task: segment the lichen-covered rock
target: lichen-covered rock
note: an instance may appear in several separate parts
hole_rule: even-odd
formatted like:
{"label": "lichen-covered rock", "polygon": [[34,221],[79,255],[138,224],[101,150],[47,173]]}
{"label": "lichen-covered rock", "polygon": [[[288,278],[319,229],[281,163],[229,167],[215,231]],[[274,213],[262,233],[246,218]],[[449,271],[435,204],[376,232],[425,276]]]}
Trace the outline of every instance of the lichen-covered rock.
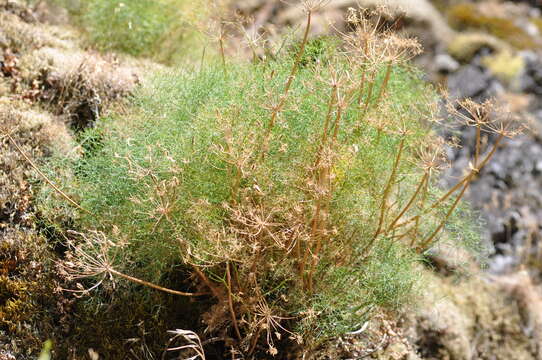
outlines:
{"label": "lichen-covered rock", "polygon": [[498,52],[507,49],[508,47],[506,43],[488,34],[473,32],[467,32],[465,33],[460,33],[455,36],[448,45],[447,50],[454,58],[462,62],[467,63],[471,61],[477,53],[478,54],[483,48]]}
{"label": "lichen-covered rock", "polygon": [[[539,353],[533,347],[537,341],[524,332],[525,320],[523,313],[523,305],[511,291],[504,289],[502,285],[481,274],[459,280],[452,277],[444,278],[435,276],[429,277],[428,293],[424,297],[426,303],[419,312],[409,315],[405,325],[406,338],[416,345],[417,351],[422,359],[452,359],[456,360],[485,359],[508,360],[506,359],[531,360],[538,359]],[[511,287],[524,285],[515,282]]]}
{"label": "lichen-covered rock", "polygon": [[462,3],[450,7],[448,11],[448,19],[451,25],[459,30],[467,29],[484,31],[504,41],[508,44],[517,49],[528,49],[539,48],[542,44],[539,38],[530,35],[522,26],[518,26],[514,20],[518,18],[508,12],[504,11],[500,11],[498,5],[492,7],[494,10],[492,14],[488,14],[488,7],[487,3],[476,4],[468,3]]}
{"label": "lichen-covered rock", "polygon": [[494,76],[510,87],[515,88],[519,88],[519,78],[525,69],[525,62],[523,56],[504,50],[506,51],[501,51],[495,54],[487,55],[481,59],[482,64],[486,66]]}

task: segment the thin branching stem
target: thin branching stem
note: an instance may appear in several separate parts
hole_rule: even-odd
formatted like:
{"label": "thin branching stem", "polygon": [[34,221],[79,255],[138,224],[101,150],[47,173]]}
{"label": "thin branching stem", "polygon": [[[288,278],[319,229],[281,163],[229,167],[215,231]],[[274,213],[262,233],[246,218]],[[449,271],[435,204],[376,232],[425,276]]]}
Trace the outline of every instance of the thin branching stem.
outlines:
{"label": "thin branching stem", "polygon": [[478,166],[479,156],[481,145],[481,126],[482,125],[478,124],[476,126],[476,139],[475,152],[474,163],[474,167],[476,167]]}
{"label": "thin branching stem", "polygon": [[491,150],[477,168],[474,168],[466,175],[453,186],[447,193],[442,196],[437,200],[430,206],[419,214],[409,219],[395,225],[393,229],[395,229],[404,226],[429,213],[433,210],[439,206],[466,183],[471,181],[473,177],[471,174],[472,172],[479,173],[491,159],[496,151],[505,134],[501,133],[493,145]]}
{"label": "thin branching stem", "polygon": [[207,277],[199,268],[198,266],[194,265],[192,265],[193,270],[203,283],[209,288],[212,293],[217,299],[221,299],[222,297],[221,293],[220,293]]}
{"label": "thin branching stem", "polygon": [[375,84],[376,79],[376,72],[374,69],[371,75],[369,86],[365,101],[363,112],[360,113],[359,118],[359,122],[364,119],[368,111],[372,96]]}
{"label": "thin branching stem", "polygon": [[415,191],[408,202],[388,227],[387,231],[390,231],[401,218],[410,208],[414,203],[418,195],[425,184],[428,181],[429,173],[430,172],[426,171],[423,176],[418,185]]}
{"label": "thin branching stem", "polygon": [[145,281],[125,274],[118,271],[110,267],[105,270],[111,274],[122,278],[138,284],[142,285],[164,292],[175,295],[186,296],[198,296],[209,295],[209,293],[203,292],[195,293],[191,293],[179,291],[163,287],[150,282]]}
{"label": "thin branching stem", "polygon": [[75,207],[80,210],[94,217],[94,214],[88,210],[84,208],[76,202],[59,188],[48,178],[30,158],[25,152],[18,144],[8,132],[6,132],[5,135],[14,146],[16,149],[25,160],[44,180],[51,187],[66,200]]}
{"label": "thin branching stem", "polygon": [[224,25],[222,22],[220,25],[220,35],[219,40],[220,52],[223,66],[223,70],[226,75],[227,73],[226,58],[225,54],[224,39]]}
{"label": "thin branching stem", "polygon": [[378,104],[384,95],[387,89],[388,83],[390,79],[392,68],[392,62],[390,61],[389,60],[386,66],[386,70],[383,82],[382,83],[376,100],[376,104]]}
{"label": "thin branching stem", "polygon": [[290,89],[299,67],[303,54],[304,54],[311,26],[312,16],[312,10],[308,8],[307,15],[307,20],[305,30],[302,41],[300,47],[293,64],[289,75],[287,79],[286,83],[278,104],[273,107],[270,121],[269,121],[264,138],[263,147],[263,151],[262,156],[265,156],[268,150],[271,133],[275,125],[277,116],[282,110],[286,102]]}
{"label": "thin branching stem", "polygon": [[[419,207],[419,209],[424,209],[428,194],[430,177],[426,180],[424,187],[423,185],[423,192],[421,196]],[[416,240],[418,236],[419,232],[420,217],[416,217],[415,223],[414,226],[414,235],[411,239],[410,247],[413,247]]]}
{"label": "thin branching stem", "polygon": [[[470,180],[466,181],[463,187],[450,208],[442,220],[439,225],[431,235],[425,240],[421,242],[420,249],[422,251],[427,248],[428,245],[430,245],[436,236],[443,228],[447,222],[453,212],[456,208],[470,184]],[[471,172],[468,177],[472,178],[475,174],[475,172]]]}
{"label": "thin branching stem", "polygon": [[382,197],[379,220],[377,228],[371,240],[362,253],[366,253],[373,245],[377,237],[381,234],[382,228],[388,208],[387,203],[390,191],[395,181],[399,165],[403,151],[405,142],[405,136],[403,135],[399,144],[398,150],[390,176],[386,184]]}
{"label": "thin branching stem", "polygon": [[231,263],[227,262],[226,267],[227,286],[228,294],[228,305],[232,321],[234,327],[235,333],[239,341],[243,340],[242,339],[237,321],[236,313],[235,313],[233,305],[232,294],[232,285],[230,269],[230,264]]}

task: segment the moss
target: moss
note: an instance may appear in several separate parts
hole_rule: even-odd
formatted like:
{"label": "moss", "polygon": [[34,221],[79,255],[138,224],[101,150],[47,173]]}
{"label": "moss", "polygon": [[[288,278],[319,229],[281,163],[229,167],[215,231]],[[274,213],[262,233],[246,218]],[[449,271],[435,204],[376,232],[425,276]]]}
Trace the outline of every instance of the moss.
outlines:
{"label": "moss", "polygon": [[55,318],[60,319],[58,311],[63,308],[60,304],[62,297],[54,292],[58,287],[58,279],[56,274],[53,270],[53,260],[55,256],[49,250],[44,238],[40,237],[30,230],[18,230],[13,227],[9,226],[0,231],[2,242],[0,248],[0,347],[25,349],[25,355],[38,354],[41,343],[48,337],[53,335],[53,324]]}
{"label": "moss", "polygon": [[23,280],[14,280],[4,275],[0,277],[0,327],[6,328],[11,332],[15,333],[17,330],[17,325],[32,318],[32,314],[35,310],[35,306],[32,302],[32,298],[30,294],[36,290],[37,284],[34,282]]}
{"label": "moss", "polygon": [[538,17],[533,17],[535,18],[531,18],[530,21],[532,23],[537,27],[539,32],[542,33],[542,18]]}
{"label": "moss", "polygon": [[506,42],[517,49],[531,49],[536,48],[540,45],[521,28],[514,24],[512,20],[504,18],[485,16],[478,11],[475,5],[471,4],[459,4],[450,8],[448,12],[448,18],[451,25],[457,28],[464,28],[482,30],[487,32]]}

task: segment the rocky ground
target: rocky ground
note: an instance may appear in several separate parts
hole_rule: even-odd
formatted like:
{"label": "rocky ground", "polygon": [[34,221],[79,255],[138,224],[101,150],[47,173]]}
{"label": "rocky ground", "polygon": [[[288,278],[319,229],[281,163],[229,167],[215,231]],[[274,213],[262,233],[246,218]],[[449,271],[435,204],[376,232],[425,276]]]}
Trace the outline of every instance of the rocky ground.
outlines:
{"label": "rocky ground", "polygon": [[[472,186],[468,198],[485,219],[486,238],[490,246],[489,269],[483,272],[473,261],[464,262],[456,249],[438,249],[426,271],[427,293],[419,299],[423,305],[402,315],[381,314],[355,333],[332,342],[310,356],[323,359],[542,359],[542,291],[541,287],[542,247],[540,231],[542,224],[542,59],[540,54],[542,22],[538,3],[485,2],[463,5],[417,1],[415,6],[399,9],[405,2],[397,0],[391,2],[397,14],[407,11],[393,23],[398,30],[407,31],[421,39],[427,51],[418,61],[430,80],[446,88],[452,98],[469,97],[481,101],[494,96],[530,125],[530,130],[520,137],[505,142]],[[104,348],[93,348],[83,337],[109,336],[86,324],[77,314],[79,300],[61,289],[69,286],[55,265],[65,252],[54,230],[44,227],[39,209],[34,202],[38,187],[44,185],[27,157],[37,166],[52,155],[77,156],[78,151],[72,140],[79,128],[91,126],[108,107],[130,92],[149,63],[84,50],[77,32],[66,25],[66,13],[43,5],[32,10],[18,2],[1,0],[0,5],[0,194],[0,360],[35,358],[46,339],[53,338],[58,343],[57,358],[106,358]],[[280,1],[238,1],[237,9],[244,14],[253,16],[257,27],[264,26],[272,36],[288,25],[297,25],[302,16]],[[334,0],[315,20],[314,35],[349,30],[343,14],[358,1]],[[460,128],[461,149],[450,149],[452,167],[442,180],[455,176],[473,150],[473,132]],[[124,358],[145,359],[145,336],[131,337],[123,334],[117,354],[133,354]],[[361,2],[373,7],[377,1]],[[450,131],[442,129],[443,136],[450,136]],[[104,338],[104,343],[117,344]]]}

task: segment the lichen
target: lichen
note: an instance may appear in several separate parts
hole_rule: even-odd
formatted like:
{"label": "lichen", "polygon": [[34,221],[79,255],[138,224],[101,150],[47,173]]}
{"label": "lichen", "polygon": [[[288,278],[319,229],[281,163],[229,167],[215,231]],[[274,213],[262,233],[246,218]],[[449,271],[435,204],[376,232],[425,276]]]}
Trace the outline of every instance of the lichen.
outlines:
{"label": "lichen", "polygon": [[512,85],[514,81],[520,74],[524,68],[525,64],[524,59],[520,56],[509,51],[502,51],[492,55],[486,56],[482,59],[482,63],[499,79],[505,83]]}

